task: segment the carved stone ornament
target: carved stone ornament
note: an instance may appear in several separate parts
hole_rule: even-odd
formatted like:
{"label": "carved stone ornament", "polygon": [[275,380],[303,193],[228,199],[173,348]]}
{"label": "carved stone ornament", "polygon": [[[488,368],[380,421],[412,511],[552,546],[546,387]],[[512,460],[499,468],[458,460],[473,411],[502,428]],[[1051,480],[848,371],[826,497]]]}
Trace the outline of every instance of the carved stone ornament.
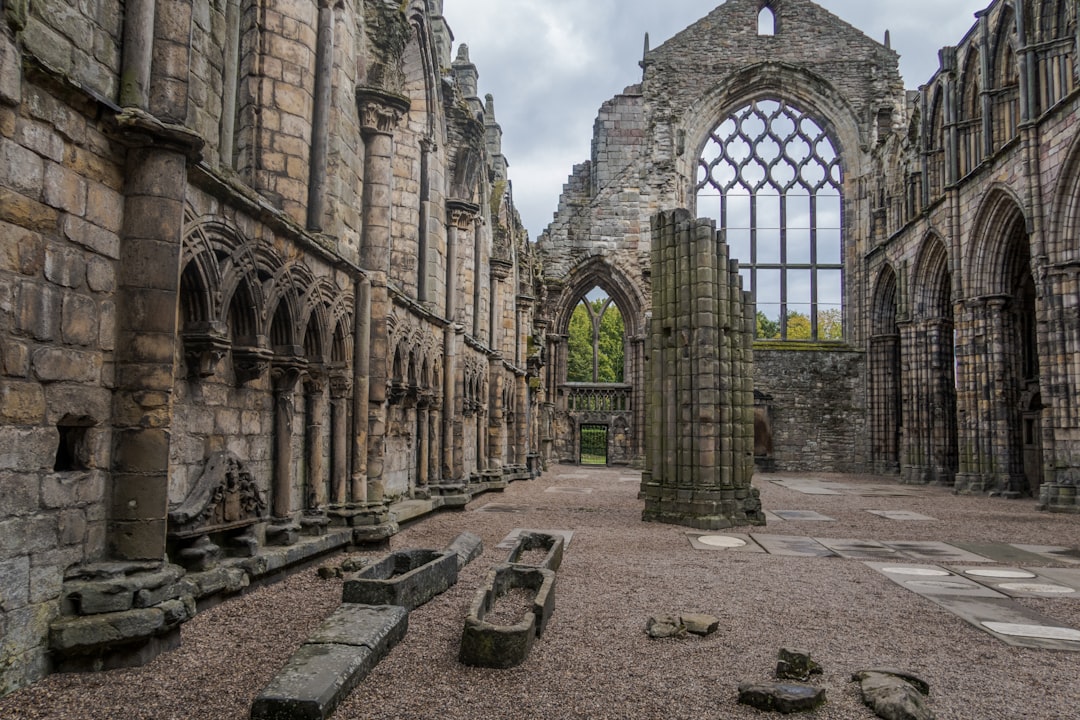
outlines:
{"label": "carved stone ornament", "polygon": [[238,383],[245,384],[251,382],[265,375],[269,368],[274,355],[273,351],[266,346],[265,338],[260,338],[255,344],[243,345],[233,345],[232,352],[234,370]]}
{"label": "carved stone ornament", "polygon": [[239,528],[268,519],[268,507],[254,478],[235,454],[222,450],[208,458],[202,474],[183,502],[170,508],[168,515],[168,536],[177,539],[185,539]]}
{"label": "carved stone ornament", "polygon": [[228,354],[230,346],[227,327],[222,322],[213,321],[194,323],[185,328],[182,335],[187,366],[191,377],[206,378],[214,375],[221,360]]}
{"label": "carved stone ornament", "polygon": [[407,98],[374,88],[361,87],[356,90],[357,103],[361,128],[364,133],[373,133],[392,134],[402,118],[408,111],[410,107],[410,102]]}
{"label": "carved stone ornament", "polygon": [[451,200],[447,202],[447,220],[449,224],[461,231],[466,231],[470,229],[472,224],[479,215],[481,209],[478,205],[464,201],[458,200]]}

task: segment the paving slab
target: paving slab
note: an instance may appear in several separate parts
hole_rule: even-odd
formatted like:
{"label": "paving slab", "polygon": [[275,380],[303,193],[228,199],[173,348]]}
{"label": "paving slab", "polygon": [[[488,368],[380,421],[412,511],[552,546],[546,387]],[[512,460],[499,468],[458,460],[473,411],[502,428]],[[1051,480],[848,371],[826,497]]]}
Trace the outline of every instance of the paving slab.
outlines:
{"label": "paving slab", "polygon": [[745,534],[727,533],[722,534],[714,533],[688,532],[686,535],[693,548],[699,550],[747,552],[756,553],[766,553],[765,549],[758,545],[750,536]]}
{"label": "paving slab", "polygon": [[827,487],[820,482],[804,480],[791,480],[783,479],[781,480],[771,480],[772,483],[804,494],[813,495],[838,495],[842,494],[840,490],[831,486]]}
{"label": "paving slab", "polygon": [[520,536],[524,533],[531,533],[545,535],[557,535],[562,537],[564,541],[563,546],[564,550],[569,548],[574,534],[573,530],[559,530],[527,528],[515,528],[495,546],[496,548],[508,550],[514,548],[517,544]]}
{"label": "paving slab", "polygon": [[488,503],[474,510],[474,512],[490,512],[513,513],[517,513],[521,514],[530,512],[531,508],[527,506],[512,505],[499,503]]}
{"label": "paving slab", "polygon": [[819,543],[831,550],[837,555],[845,559],[864,560],[895,560],[901,556],[900,552],[895,549],[874,541],[851,539],[816,538]]}
{"label": "paving slab", "polygon": [[764,513],[767,522],[784,522],[785,519],[768,510],[765,510]]}
{"label": "paving slab", "polygon": [[1074,564],[1080,565],[1080,549],[1066,547],[1045,545],[1011,544],[1017,548],[1038,555],[1051,562],[1057,563]]}
{"label": "paving slab", "polygon": [[915,559],[933,562],[962,563],[992,562],[987,558],[964,550],[943,542],[933,541],[884,541],[883,544],[898,550],[909,557]]}
{"label": "paving slab", "polygon": [[953,546],[987,558],[995,562],[1010,565],[1022,565],[1041,564],[1047,562],[1048,558],[1044,555],[1024,550],[1016,546],[1005,543],[985,543],[953,542]]}
{"label": "paving slab", "polygon": [[971,579],[1004,595],[1015,598],[1031,598],[1078,597],[1077,588],[1058,582],[1036,571],[1022,568],[953,567],[949,568],[960,575]]}
{"label": "paving slab", "polygon": [[559,476],[565,479],[586,479],[590,477],[590,473],[560,473]]}
{"label": "paving slab", "polygon": [[594,488],[582,487],[552,486],[545,489],[545,493],[569,494],[580,495],[589,495],[594,492]]}
{"label": "paving slab", "polygon": [[922,495],[914,490],[904,487],[888,485],[856,485],[850,487],[848,494],[869,497],[918,497]]}
{"label": "paving slab", "polygon": [[868,566],[880,572],[897,584],[915,593],[926,596],[949,596],[1001,598],[1005,596],[972,580],[953,573],[942,567],[926,565],[868,562]]}
{"label": "paving slab", "polygon": [[784,520],[799,521],[823,521],[834,522],[835,519],[815,511],[805,510],[774,510],[772,512]]}
{"label": "paving slab", "polygon": [[834,552],[811,537],[775,535],[765,535],[753,533],[749,536],[770,554],[781,556],[806,557],[837,557]]}
{"label": "paving slab", "polygon": [[1080,569],[1070,568],[1024,568],[1038,573],[1039,576],[1047,578],[1050,580],[1072,588],[1080,592]]}
{"label": "paving slab", "polygon": [[931,521],[936,519],[920,513],[904,510],[867,510],[867,512],[884,518],[896,521]]}
{"label": "paving slab", "polygon": [[1080,652],[1080,631],[1062,625],[1059,621],[1026,608],[1008,598],[972,598],[937,596],[923,596],[982,630],[1013,646],[1038,649],[1047,649]]}

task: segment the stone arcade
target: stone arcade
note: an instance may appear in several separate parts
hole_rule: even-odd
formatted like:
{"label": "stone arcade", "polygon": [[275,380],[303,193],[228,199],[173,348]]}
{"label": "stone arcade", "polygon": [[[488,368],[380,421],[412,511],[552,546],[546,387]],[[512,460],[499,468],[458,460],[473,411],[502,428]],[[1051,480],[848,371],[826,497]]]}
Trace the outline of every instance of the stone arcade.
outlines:
{"label": "stone arcade", "polygon": [[[644,56],[642,81],[602,105],[590,160],[574,168],[553,222],[533,245],[518,220],[492,98],[481,99],[466,46],[456,45],[439,0],[128,0],[105,0],[77,9],[50,1],[0,1],[0,695],[57,669],[142,660],[172,644],[197,607],[351,543],[386,539],[403,520],[536,475],[545,462],[580,461],[583,431],[601,429],[610,461],[643,467],[652,293],[650,222],[658,213],[684,207],[717,223],[754,302],[753,397],[742,387],[739,413],[753,416],[758,468],[891,472],[904,482],[949,484],[959,492],[1036,495],[1047,510],[1076,511],[1080,470],[1080,142],[1077,138],[1076,4],[1067,0],[994,0],[918,89],[905,92],[894,52],[807,0],[731,0]],[[568,338],[574,309],[598,287],[621,315],[626,343],[619,381],[568,379]],[[749,436],[742,436],[732,468],[748,460]]]}

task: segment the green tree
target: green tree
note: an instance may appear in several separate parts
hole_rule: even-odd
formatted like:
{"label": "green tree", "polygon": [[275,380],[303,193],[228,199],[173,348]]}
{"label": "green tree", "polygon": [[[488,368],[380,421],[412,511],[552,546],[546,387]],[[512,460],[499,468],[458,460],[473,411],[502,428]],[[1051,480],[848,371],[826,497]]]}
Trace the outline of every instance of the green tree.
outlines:
{"label": "green tree", "polygon": [[789,311],[787,315],[786,336],[787,340],[808,340],[812,339],[812,331],[810,319],[807,315],[793,311]]}
{"label": "green tree", "polygon": [[567,382],[592,382],[593,378],[592,367],[593,351],[592,338],[592,323],[587,309],[584,303],[579,303],[572,314],[569,326],[569,331],[567,361]]}
{"label": "green tree", "polygon": [[[567,358],[567,382],[579,382],[622,383],[624,378],[624,349],[625,327],[620,311],[607,297],[590,301],[584,299],[575,309],[570,319]],[[598,328],[594,326],[594,318],[599,318]],[[594,376],[594,359],[596,371]]]}
{"label": "green tree", "polygon": [[818,339],[826,341],[838,341],[843,340],[843,326],[842,309],[834,307],[818,311]]}
{"label": "green tree", "polygon": [[[599,366],[598,381],[606,383],[622,383],[624,379],[624,346],[625,328],[621,314],[616,305],[612,304],[607,307],[601,319],[599,337]],[[601,301],[594,301],[594,309],[598,312],[602,310],[602,305],[598,310],[595,304]]]}
{"label": "green tree", "polygon": [[778,321],[769,319],[760,309],[756,314],[756,335],[757,339],[765,340],[772,339],[779,339],[780,335],[780,330]]}

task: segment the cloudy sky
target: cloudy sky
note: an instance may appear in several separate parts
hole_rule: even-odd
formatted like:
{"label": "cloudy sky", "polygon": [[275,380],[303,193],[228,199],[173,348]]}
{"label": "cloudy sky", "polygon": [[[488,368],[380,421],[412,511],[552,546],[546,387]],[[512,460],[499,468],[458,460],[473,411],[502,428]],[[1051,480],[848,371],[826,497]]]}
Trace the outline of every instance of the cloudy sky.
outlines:
{"label": "cloudy sky", "polygon": [[[601,103],[642,78],[639,65],[646,31],[654,48],[719,5],[718,0],[444,0],[444,12],[458,43],[466,43],[480,74],[479,95],[494,94],[497,118],[504,131],[504,152],[509,160],[516,203],[533,241],[550,222],[562,187],[575,164],[589,159],[593,123]],[[991,0],[816,0],[821,5],[880,41],[891,30],[892,45],[901,55],[901,71],[907,87],[915,88],[926,81],[937,68],[937,49],[958,43],[974,22],[973,13],[987,6]]]}

